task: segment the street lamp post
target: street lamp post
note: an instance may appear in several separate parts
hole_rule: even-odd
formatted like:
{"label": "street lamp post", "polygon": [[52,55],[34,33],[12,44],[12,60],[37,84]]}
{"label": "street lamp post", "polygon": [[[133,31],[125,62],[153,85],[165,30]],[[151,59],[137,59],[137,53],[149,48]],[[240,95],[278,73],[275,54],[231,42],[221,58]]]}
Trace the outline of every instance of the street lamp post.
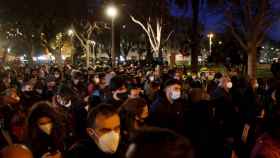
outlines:
{"label": "street lamp post", "polygon": [[208,34],[207,36],[209,39],[209,53],[210,57],[212,53],[212,44],[213,44],[212,40],[214,36],[214,34],[212,33]]}
{"label": "street lamp post", "polygon": [[114,67],[116,63],[115,61],[116,59],[116,48],[115,33],[115,23],[114,21],[118,13],[117,8],[114,6],[109,6],[106,11],[107,15],[111,18],[112,18],[111,31],[112,29],[112,38],[111,36],[112,40],[111,38],[112,42],[111,55],[112,60],[111,63],[112,61],[112,66]]}

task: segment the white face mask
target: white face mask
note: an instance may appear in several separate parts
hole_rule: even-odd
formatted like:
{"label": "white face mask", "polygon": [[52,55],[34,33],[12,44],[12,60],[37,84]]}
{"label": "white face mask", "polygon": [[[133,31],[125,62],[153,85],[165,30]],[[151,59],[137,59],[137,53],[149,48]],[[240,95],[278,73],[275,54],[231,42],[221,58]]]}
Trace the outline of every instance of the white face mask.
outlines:
{"label": "white face mask", "polygon": [[155,79],[155,77],[154,76],[150,76],[149,79],[152,83]]}
{"label": "white face mask", "polygon": [[36,89],[36,92],[40,94],[44,93],[43,92],[43,90],[41,89]]}
{"label": "white face mask", "polygon": [[71,100],[68,101],[68,102],[62,99],[60,99],[62,98],[58,96],[57,99],[58,103],[63,106],[67,108],[69,108],[71,105]]}
{"label": "white face mask", "polygon": [[95,78],[94,81],[97,85],[98,84],[100,83],[100,79],[99,78]]}
{"label": "white face mask", "polygon": [[182,80],[181,79],[179,76],[175,76],[174,79],[178,80]]}
{"label": "white face mask", "polygon": [[69,108],[71,105],[71,101],[71,100],[67,102],[69,103],[63,104],[64,107]]}
{"label": "white face mask", "polygon": [[20,97],[17,96],[15,99],[15,100],[20,101]]}
{"label": "white face mask", "polygon": [[53,124],[51,123],[47,123],[49,124],[39,125],[39,127],[42,131],[48,135],[50,135],[53,127]]}
{"label": "white face mask", "polygon": [[54,78],[59,78],[61,76],[58,74],[53,75],[56,77]]}
{"label": "white face mask", "polygon": [[119,145],[120,139],[120,134],[114,131],[112,131],[107,133],[102,135],[102,136],[98,138],[98,146],[103,152],[112,154],[116,152]]}
{"label": "white face mask", "polygon": [[226,86],[227,86],[228,89],[231,89],[233,86],[232,82],[228,82]]}
{"label": "white face mask", "polygon": [[175,91],[171,92],[171,99],[176,100],[180,98],[181,96],[181,92],[179,91]]}
{"label": "white face mask", "polygon": [[258,88],[259,86],[259,84],[257,82],[255,85],[255,88]]}
{"label": "white face mask", "polygon": [[23,80],[18,80],[18,81],[21,85],[23,82]]}
{"label": "white face mask", "polygon": [[76,86],[79,82],[79,80],[73,80],[73,81]]}
{"label": "white face mask", "polygon": [[24,92],[28,92],[33,91],[33,88],[31,86],[27,85],[28,86],[25,86],[23,90]]}

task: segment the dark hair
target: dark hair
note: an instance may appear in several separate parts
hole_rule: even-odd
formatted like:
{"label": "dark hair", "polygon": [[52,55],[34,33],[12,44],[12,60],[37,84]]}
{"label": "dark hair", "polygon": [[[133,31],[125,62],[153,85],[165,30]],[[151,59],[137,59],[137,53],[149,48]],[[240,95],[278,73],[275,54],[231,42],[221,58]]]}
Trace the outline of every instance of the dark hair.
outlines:
{"label": "dark hair", "polygon": [[51,103],[45,101],[41,101],[36,103],[31,107],[27,120],[27,130],[26,135],[28,139],[27,141],[35,147],[38,145],[40,145],[40,139],[42,135],[43,132],[40,130],[37,124],[37,122],[39,118],[46,117],[50,118],[53,124],[53,130],[50,136],[52,139],[52,140],[57,148],[61,147],[62,141],[63,137],[64,139],[63,129],[59,118],[57,117],[58,115],[53,108],[52,109]]}
{"label": "dark hair", "polygon": [[147,104],[146,100],[142,98],[132,98],[134,99],[130,98],[132,99],[128,99],[121,105],[123,106],[121,106],[119,111],[124,110],[126,111],[134,114],[137,115],[141,114],[143,111],[143,109]]}
{"label": "dark hair", "polygon": [[174,79],[170,79],[168,80],[164,83],[163,88],[164,89],[172,85],[179,84],[177,85],[181,85],[181,82],[178,80]]}
{"label": "dark hair", "polygon": [[61,96],[66,96],[70,97],[74,96],[74,92],[73,91],[67,84],[63,83],[59,85],[58,89],[57,94]]}
{"label": "dark hair", "polygon": [[180,135],[177,134],[167,129],[163,129],[151,127],[147,128],[145,128],[138,130],[132,135],[131,140],[131,146],[133,143],[133,148],[129,148],[132,150],[128,150],[127,157],[128,158],[156,158],[154,157],[163,158],[192,158],[193,156],[193,150],[189,140]]}
{"label": "dark hair", "polygon": [[219,72],[215,73],[214,77],[215,79],[219,79],[223,77],[223,74]]}
{"label": "dark hair", "polygon": [[117,110],[113,105],[107,104],[101,103],[103,104],[100,104],[96,107],[90,110],[87,117],[87,127],[90,128],[95,127],[96,119],[97,115],[102,115],[108,117],[115,115],[113,114],[118,114]]}
{"label": "dark hair", "polygon": [[140,116],[143,112],[144,107],[147,106],[147,103],[145,99],[141,98],[135,98],[133,99],[127,99],[122,105],[119,109],[120,116],[122,125],[122,129],[128,131],[134,130],[134,124],[135,118],[136,116]]}
{"label": "dark hair", "polygon": [[74,79],[81,78],[83,74],[82,73],[81,71],[77,70],[73,70],[71,73],[72,78]]}
{"label": "dark hair", "polygon": [[125,83],[124,76],[119,76],[121,75],[117,76],[116,76],[111,79],[110,84],[109,86],[111,91],[114,91],[120,88],[125,85]]}

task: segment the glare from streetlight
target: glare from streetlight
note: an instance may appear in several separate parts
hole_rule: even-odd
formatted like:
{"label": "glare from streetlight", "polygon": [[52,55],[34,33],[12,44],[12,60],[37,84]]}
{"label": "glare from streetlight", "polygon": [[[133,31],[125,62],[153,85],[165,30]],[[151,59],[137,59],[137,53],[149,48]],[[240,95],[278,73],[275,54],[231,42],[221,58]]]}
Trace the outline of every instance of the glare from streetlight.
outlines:
{"label": "glare from streetlight", "polygon": [[118,12],[116,7],[114,6],[110,6],[106,9],[106,13],[109,17],[114,18],[117,16]]}
{"label": "glare from streetlight", "polygon": [[10,53],[11,52],[11,48],[7,48],[7,52]]}
{"label": "glare from streetlight", "polygon": [[209,37],[207,38],[213,38],[214,36],[214,34],[213,33],[209,33],[207,36]]}
{"label": "glare from streetlight", "polygon": [[69,29],[68,31],[68,35],[71,36],[74,34],[74,30],[73,29]]}

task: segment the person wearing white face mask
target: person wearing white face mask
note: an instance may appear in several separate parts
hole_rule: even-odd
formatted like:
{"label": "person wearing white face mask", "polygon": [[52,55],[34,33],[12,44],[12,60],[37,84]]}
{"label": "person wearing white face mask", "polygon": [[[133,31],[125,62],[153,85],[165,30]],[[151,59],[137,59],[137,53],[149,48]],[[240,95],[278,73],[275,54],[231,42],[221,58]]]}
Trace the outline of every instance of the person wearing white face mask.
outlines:
{"label": "person wearing white face mask", "polygon": [[214,124],[217,126],[214,129],[215,135],[212,137],[216,140],[220,140],[215,142],[216,144],[212,145],[215,147],[213,150],[217,150],[216,153],[220,152],[219,150],[224,148],[225,144],[223,143],[225,142],[229,143],[225,145],[232,145],[230,144],[235,143],[235,141],[241,139],[236,137],[239,136],[240,130],[240,125],[241,121],[239,115],[239,109],[238,105],[234,104],[234,102],[232,98],[231,89],[237,85],[233,85],[229,76],[222,76],[224,77],[220,78],[218,86],[211,95],[211,101],[213,106],[214,104],[213,110]]}
{"label": "person wearing white face mask", "polygon": [[75,158],[79,157],[86,158],[96,157],[101,158],[117,158],[122,156],[119,155],[120,145],[120,118],[116,109],[111,105],[104,104],[100,104],[95,108],[90,111],[88,115],[87,125],[87,129],[86,129],[88,137],[86,139],[82,140],[77,143],[66,153],[65,158]]}
{"label": "person wearing white face mask", "polygon": [[150,124],[157,127],[168,128],[180,133],[183,132],[184,126],[184,108],[185,102],[181,99],[181,82],[175,79],[169,79],[171,80],[167,80],[164,84],[163,91],[152,104],[150,110]]}
{"label": "person wearing white face mask", "polygon": [[61,123],[57,117],[58,115],[51,106],[52,105],[48,102],[39,102],[34,105],[31,108],[27,121],[27,131],[26,135],[28,139],[27,138],[27,143],[30,147],[34,155],[34,157],[53,158],[59,158],[63,157],[61,156],[64,151],[64,140],[65,136]]}

